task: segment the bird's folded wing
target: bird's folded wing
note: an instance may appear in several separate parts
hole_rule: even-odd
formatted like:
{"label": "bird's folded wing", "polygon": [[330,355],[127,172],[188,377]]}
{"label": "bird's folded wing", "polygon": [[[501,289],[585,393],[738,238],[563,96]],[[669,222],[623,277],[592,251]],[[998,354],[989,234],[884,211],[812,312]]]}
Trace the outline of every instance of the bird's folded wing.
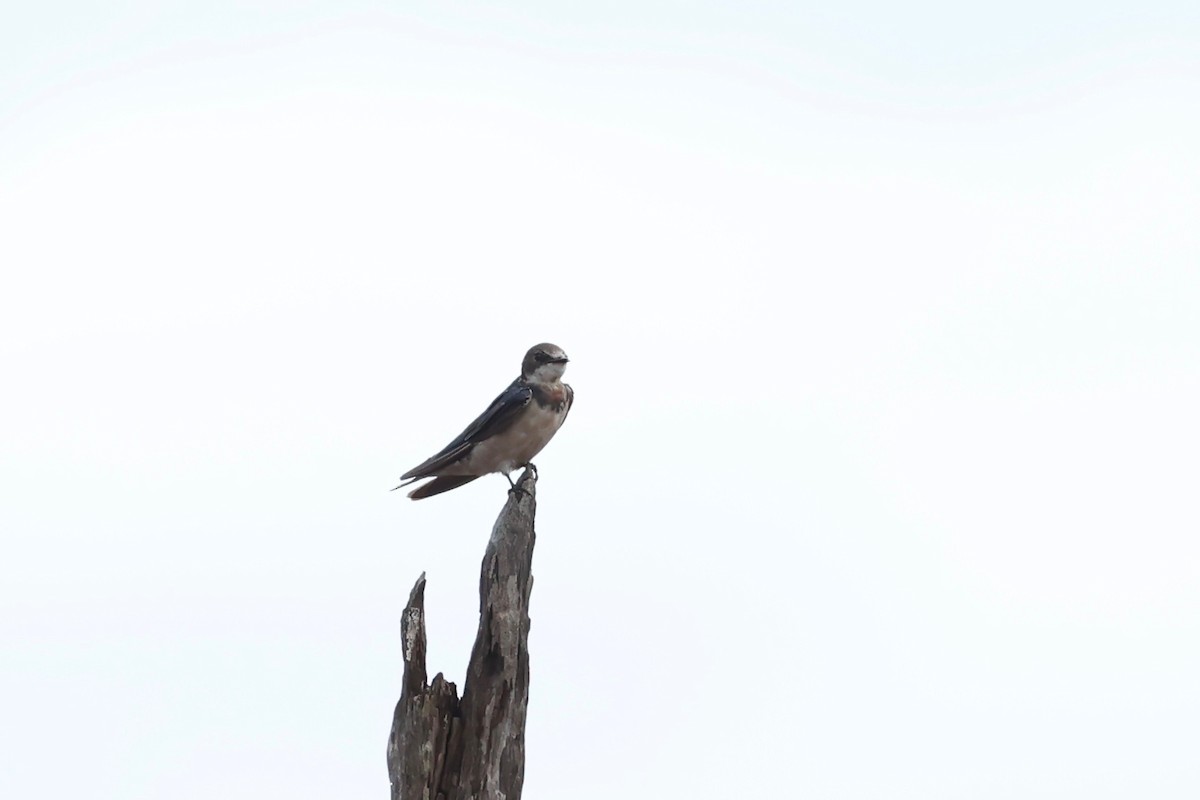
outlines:
{"label": "bird's folded wing", "polygon": [[442,450],[421,464],[402,475],[401,480],[425,477],[436,474],[439,470],[466,456],[475,445],[506,430],[533,398],[531,389],[518,379],[496,398],[485,411],[468,426],[464,431]]}

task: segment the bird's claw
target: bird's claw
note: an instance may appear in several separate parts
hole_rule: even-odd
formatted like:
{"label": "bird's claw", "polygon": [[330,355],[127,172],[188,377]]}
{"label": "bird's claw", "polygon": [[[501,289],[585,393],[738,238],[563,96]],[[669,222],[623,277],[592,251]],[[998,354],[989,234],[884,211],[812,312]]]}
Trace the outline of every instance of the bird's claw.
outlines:
{"label": "bird's claw", "polygon": [[[510,484],[509,494],[523,494],[527,497],[532,498],[532,494],[528,491],[520,487],[517,482],[514,482],[508,473],[502,473]],[[537,480],[537,468],[532,464],[527,464],[525,467],[533,471],[534,479]]]}

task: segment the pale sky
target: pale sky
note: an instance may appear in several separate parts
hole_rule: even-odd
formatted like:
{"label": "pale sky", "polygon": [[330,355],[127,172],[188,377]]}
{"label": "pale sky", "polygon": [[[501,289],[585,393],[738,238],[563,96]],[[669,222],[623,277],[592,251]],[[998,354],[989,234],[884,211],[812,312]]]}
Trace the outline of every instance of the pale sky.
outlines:
{"label": "pale sky", "polygon": [[443,446],[515,376],[525,349],[547,339],[567,350],[577,405],[542,457],[532,619],[526,800],[786,797],[831,799],[1196,798],[1200,791],[1200,12],[1196,3],[817,4],[777,3],[433,4],[313,0],[307,3],[6,3],[0,14],[0,789],[5,798],[386,798],[385,740],[400,687],[400,610],[417,575],[428,572],[429,668],[461,682],[476,626],[478,562],[508,485],[497,475],[420,504],[388,491],[398,475]]}

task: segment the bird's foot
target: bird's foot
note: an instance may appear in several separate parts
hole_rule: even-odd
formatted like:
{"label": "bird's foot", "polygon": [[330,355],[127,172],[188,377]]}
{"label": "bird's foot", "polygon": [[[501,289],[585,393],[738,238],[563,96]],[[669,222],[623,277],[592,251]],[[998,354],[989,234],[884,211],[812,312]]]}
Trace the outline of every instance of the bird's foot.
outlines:
{"label": "bird's foot", "polygon": [[511,478],[508,473],[502,473],[510,484],[509,494],[522,494],[528,497],[532,498],[532,495],[526,490],[518,486]]}

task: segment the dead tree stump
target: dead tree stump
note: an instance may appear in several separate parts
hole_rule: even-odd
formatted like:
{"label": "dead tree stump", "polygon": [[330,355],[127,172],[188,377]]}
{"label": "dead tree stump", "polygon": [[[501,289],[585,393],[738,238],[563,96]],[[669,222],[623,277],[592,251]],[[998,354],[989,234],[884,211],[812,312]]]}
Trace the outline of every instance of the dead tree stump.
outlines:
{"label": "dead tree stump", "polygon": [[402,620],[404,671],[402,693],[394,714],[387,755],[392,800],[520,800],[524,773],[524,736],[529,678],[527,643],[530,624],[531,562],[535,540],[536,476],[527,468],[496,521],[482,562],[480,582],[480,623],[466,674],[463,696],[439,673],[427,685],[424,603],[425,575],[421,575],[412,589]]}

